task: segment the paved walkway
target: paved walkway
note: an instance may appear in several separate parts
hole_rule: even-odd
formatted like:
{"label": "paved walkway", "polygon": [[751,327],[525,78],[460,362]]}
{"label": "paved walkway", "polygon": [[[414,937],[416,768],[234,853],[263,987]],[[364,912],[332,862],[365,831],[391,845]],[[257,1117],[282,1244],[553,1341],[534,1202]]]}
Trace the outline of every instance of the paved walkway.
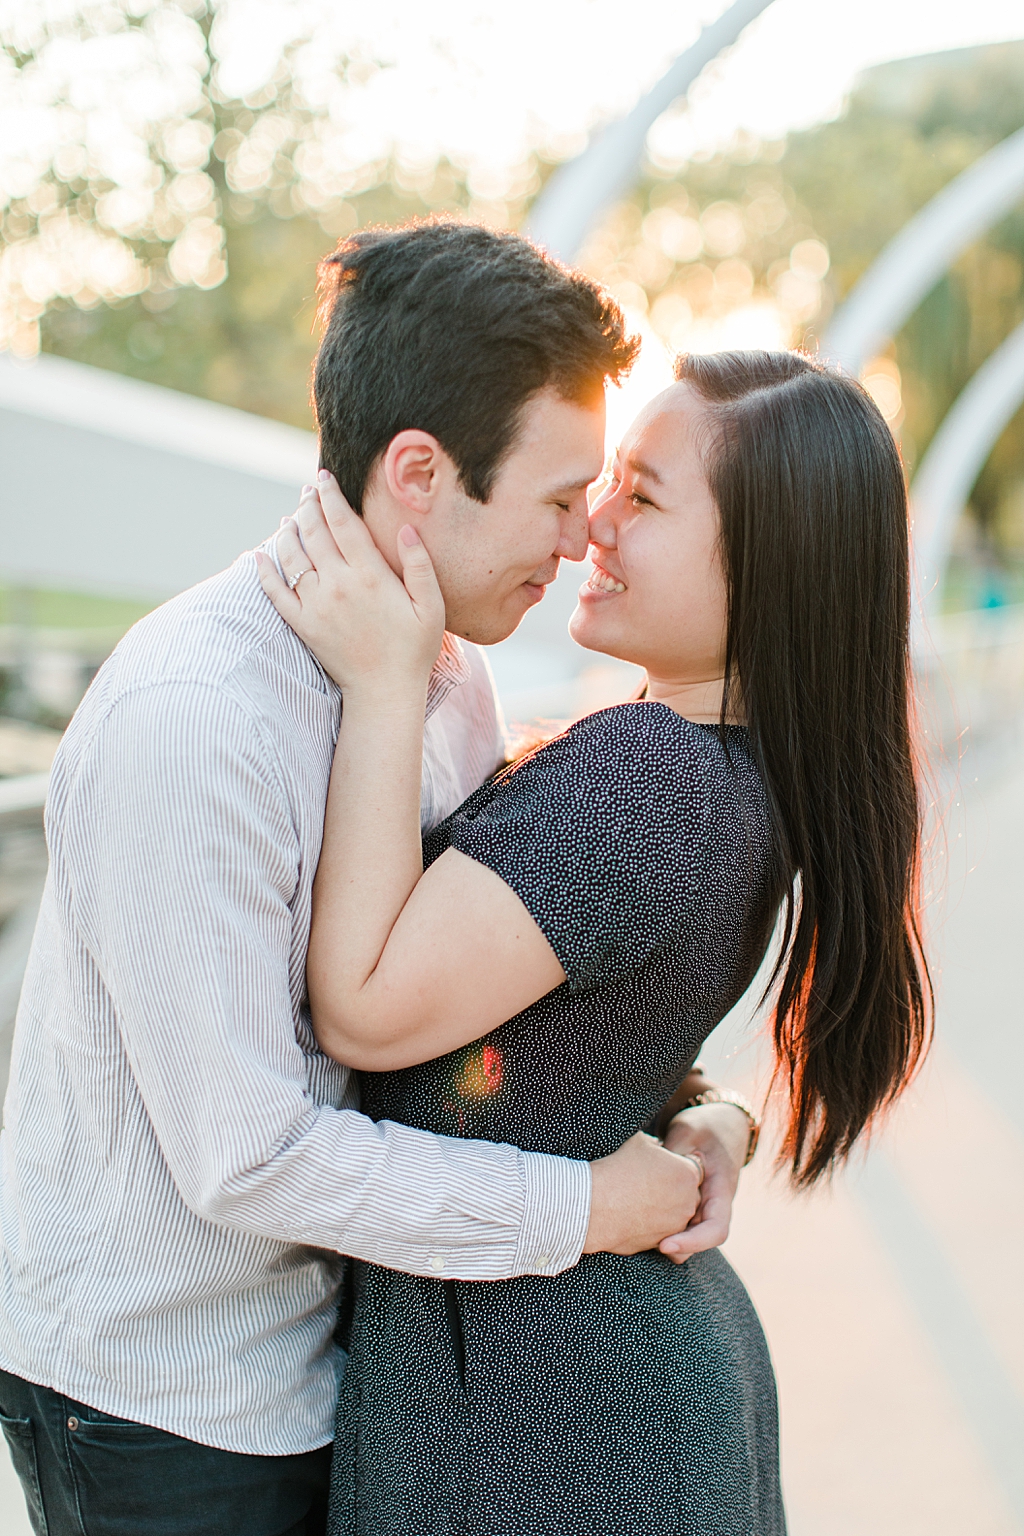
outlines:
{"label": "paved walkway", "polygon": [[[867,1157],[829,1191],[793,1198],[759,1158],[746,1177],[727,1250],[759,1306],[775,1358],[781,1398],[784,1474],[792,1536],[1016,1536],[1024,1532],[1024,1119],[1024,1018],[1019,967],[1024,956],[1024,772],[1005,758],[1000,773],[973,787],[947,812],[946,845],[933,848],[933,862],[945,873],[931,923],[938,995],[937,1043],[927,1068]],[[756,1079],[753,1051],[736,1032],[719,1047],[737,1078]]]}
{"label": "paved walkway", "polygon": [[[866,1162],[827,1192],[792,1198],[760,1157],[745,1178],[728,1253],[746,1280],[763,1317],[776,1361],[782,1409],[784,1472],[792,1536],[1024,1536],[1024,1017],[1019,972],[1024,946],[1024,773],[1009,757],[998,774],[973,787],[947,817],[946,893],[933,918],[939,989],[938,1044],[927,1070]],[[757,1050],[727,1028],[709,1047],[709,1058],[727,1056],[733,1082],[757,1077]],[[28,1536],[16,1483],[0,1454],[0,1530],[4,1536]]]}

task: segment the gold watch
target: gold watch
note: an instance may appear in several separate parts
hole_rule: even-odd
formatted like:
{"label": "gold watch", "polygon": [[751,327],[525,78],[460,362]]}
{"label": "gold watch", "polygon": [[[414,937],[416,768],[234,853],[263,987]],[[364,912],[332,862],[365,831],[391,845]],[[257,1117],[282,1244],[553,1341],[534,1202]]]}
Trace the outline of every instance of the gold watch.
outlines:
{"label": "gold watch", "polygon": [[710,1087],[690,1098],[682,1108],[684,1109],[718,1103],[732,1104],[748,1117],[750,1127],[746,1153],[743,1166],[747,1166],[751,1161],[756,1151],[761,1129],[761,1124],[752,1105],[744,1096],[731,1090]]}

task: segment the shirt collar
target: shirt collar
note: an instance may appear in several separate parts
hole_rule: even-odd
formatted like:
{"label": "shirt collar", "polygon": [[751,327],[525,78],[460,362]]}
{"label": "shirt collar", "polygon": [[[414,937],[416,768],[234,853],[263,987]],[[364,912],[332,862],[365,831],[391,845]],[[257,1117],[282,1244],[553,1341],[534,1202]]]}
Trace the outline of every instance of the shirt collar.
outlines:
{"label": "shirt collar", "polygon": [[427,719],[436,711],[454,689],[468,681],[472,670],[459,639],[446,631],[443,638],[440,652],[428,682],[426,708]]}

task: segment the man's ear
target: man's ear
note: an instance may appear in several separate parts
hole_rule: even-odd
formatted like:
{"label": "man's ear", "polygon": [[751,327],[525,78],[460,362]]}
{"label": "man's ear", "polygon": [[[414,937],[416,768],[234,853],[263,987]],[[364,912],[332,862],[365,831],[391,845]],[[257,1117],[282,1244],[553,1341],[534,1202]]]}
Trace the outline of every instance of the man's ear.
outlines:
{"label": "man's ear", "polygon": [[381,472],[390,495],[409,511],[422,516],[432,509],[451,463],[438,441],[432,435],[417,429],[408,429],[397,434],[388,445],[380,465]]}

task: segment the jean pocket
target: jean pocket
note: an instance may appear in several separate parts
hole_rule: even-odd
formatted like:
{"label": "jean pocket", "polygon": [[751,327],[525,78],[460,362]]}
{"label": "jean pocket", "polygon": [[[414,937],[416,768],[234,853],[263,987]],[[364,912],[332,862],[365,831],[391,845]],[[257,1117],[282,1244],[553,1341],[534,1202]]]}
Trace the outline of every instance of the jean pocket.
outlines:
{"label": "jean pocket", "polygon": [[188,1443],[158,1428],[126,1420],[66,1401],[65,1442],[82,1529],[100,1536],[136,1536],[143,1531],[164,1536],[187,1530],[214,1530],[197,1520],[193,1526],[190,1499],[197,1495],[188,1480],[192,1458],[187,1455]]}
{"label": "jean pocket", "polygon": [[[64,1397],[63,1402],[64,1415],[71,1430],[76,1431],[81,1427],[104,1426],[134,1430],[150,1430],[150,1426],[131,1420],[108,1414],[95,1408]],[[164,1431],[154,1430],[154,1434],[163,1435]]]}
{"label": "jean pocket", "polygon": [[0,1415],[0,1422],[9,1447],[12,1462],[22,1487],[32,1528],[37,1536],[48,1536],[48,1528],[41,1493],[34,1427],[31,1419],[14,1418]]}
{"label": "jean pocket", "polygon": [[109,1448],[113,1452],[137,1453],[143,1450],[163,1452],[183,1444],[178,1437],[156,1427],[103,1414],[95,1410],[81,1410],[72,1405],[66,1423],[68,1434],[67,1443],[72,1451],[89,1447]]}

